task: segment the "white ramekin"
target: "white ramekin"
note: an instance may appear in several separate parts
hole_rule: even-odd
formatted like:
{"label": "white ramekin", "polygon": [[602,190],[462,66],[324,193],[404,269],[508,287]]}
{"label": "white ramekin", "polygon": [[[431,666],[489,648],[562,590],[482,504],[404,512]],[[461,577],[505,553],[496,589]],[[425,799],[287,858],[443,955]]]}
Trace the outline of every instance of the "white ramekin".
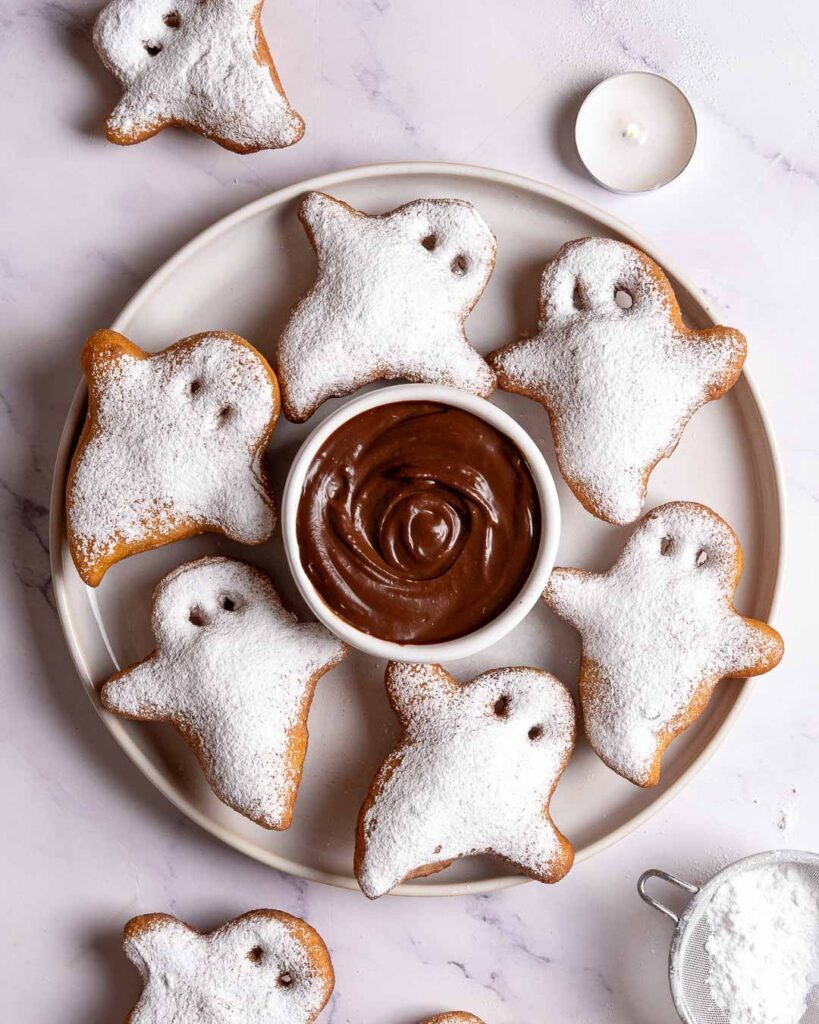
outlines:
{"label": "white ramekin", "polygon": [[[317,619],[351,646],[376,657],[407,662],[442,662],[470,656],[496,642],[519,624],[535,604],[543,590],[554,565],[560,533],[560,508],[552,474],[541,452],[526,431],[507,414],[489,401],[449,387],[423,384],[408,384],[381,388],[353,399],[334,412],[310,433],[295,456],[285,484],[281,515],[284,546],[290,569],[302,595]],[[375,407],[409,401],[426,401],[442,403],[467,411],[488,423],[510,439],[524,455],[532,474],[540,501],[541,538],[530,575],[516,598],[493,620],[472,632],[456,639],[431,644],[403,644],[382,639],[355,628],[330,609],[307,576],[300,559],[297,537],[297,512],[307,471],[323,442],[344,423],[356,416]]]}

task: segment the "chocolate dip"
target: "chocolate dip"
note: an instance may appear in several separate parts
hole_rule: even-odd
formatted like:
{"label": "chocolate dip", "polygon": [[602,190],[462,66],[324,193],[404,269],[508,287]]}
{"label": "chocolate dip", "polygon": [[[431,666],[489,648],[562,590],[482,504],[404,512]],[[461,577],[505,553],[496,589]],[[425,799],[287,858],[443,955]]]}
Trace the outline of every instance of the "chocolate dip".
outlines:
{"label": "chocolate dip", "polygon": [[533,566],[541,531],[540,503],[530,468],[517,446],[497,429],[470,413],[444,404],[412,401],[379,406],[354,417],[332,434],[319,449],[305,478],[297,514],[297,536],[301,561],[312,583],[329,608],[357,629],[387,641],[419,644],[440,642],[464,636],[495,618],[520,592]]}

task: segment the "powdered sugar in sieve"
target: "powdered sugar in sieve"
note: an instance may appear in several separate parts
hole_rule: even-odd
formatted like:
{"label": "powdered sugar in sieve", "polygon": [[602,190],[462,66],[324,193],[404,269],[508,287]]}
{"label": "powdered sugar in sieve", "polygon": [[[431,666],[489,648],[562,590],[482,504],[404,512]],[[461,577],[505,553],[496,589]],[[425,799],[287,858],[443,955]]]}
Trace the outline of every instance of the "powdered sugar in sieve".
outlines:
{"label": "powdered sugar in sieve", "polygon": [[[785,850],[758,854],[730,865],[700,887],[658,870],[647,870],[637,882],[641,899],[676,922],[669,957],[669,980],[676,1009],[685,1024],[819,1024],[819,854]],[[681,916],[647,893],[646,886],[651,878],[661,879],[693,896]]]}

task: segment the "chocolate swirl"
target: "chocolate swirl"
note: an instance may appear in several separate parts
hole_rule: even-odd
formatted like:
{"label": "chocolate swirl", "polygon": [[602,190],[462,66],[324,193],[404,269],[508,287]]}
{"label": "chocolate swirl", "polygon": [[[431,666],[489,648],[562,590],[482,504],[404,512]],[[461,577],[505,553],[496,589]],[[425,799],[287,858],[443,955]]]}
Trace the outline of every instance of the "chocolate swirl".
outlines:
{"label": "chocolate swirl", "polygon": [[514,600],[531,571],[541,532],[539,501],[532,475],[522,453],[509,439],[481,419],[454,407],[430,402],[402,402],[375,408],[349,420],[326,440],[306,475],[296,521],[301,561],[310,580],[329,607],[357,629],[399,643],[434,643],[462,636],[491,621]]}

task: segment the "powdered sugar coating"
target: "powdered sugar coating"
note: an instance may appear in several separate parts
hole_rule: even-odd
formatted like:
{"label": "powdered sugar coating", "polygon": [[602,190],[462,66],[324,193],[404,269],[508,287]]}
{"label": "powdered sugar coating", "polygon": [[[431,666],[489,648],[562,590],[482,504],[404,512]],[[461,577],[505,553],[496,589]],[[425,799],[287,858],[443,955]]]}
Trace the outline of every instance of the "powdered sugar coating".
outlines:
{"label": "powdered sugar coating", "polygon": [[467,202],[451,199],[417,200],[381,216],[368,216],[325,194],[314,192],[304,198],[299,214],[318,256],[318,270],[315,284],[297,305],[279,341],[276,366],[282,386],[285,413],[290,420],[304,421],[329,397],[349,394],[372,380],[402,378],[412,381],[450,385],[485,397],[495,389],[495,375],[466,339],[462,322],[478,300],[493,270],[496,246],[494,236],[476,209]]}
{"label": "powdered sugar coating", "polygon": [[285,829],[290,823],[307,744],[306,719],[317,679],[344,658],[348,648],[318,623],[300,623],[283,606],[267,575],[254,567],[228,558],[207,557],[181,565],[162,580],[154,592],[152,625],[157,647],[151,657],[113,677],[104,685],[100,699],[106,708],[125,717],[172,722],[193,748],[216,795],[228,805],[266,828]]}
{"label": "powdered sugar coating", "polygon": [[[656,462],[672,453],[690,416],[703,404],[724,394],[736,381],[745,358],[746,342],[740,332],[720,327],[695,332],[685,326],[671,288],[661,270],[647,256],[627,244],[604,238],[590,238],[567,243],[546,268],[542,277],[539,328],[534,336],[505,346],[488,358],[497,371],[500,387],[527,395],[542,403],[549,411],[561,473],[578,498],[590,512],[613,523],[631,523],[642,511],[648,478]],[[631,306],[625,309],[616,300],[617,294],[630,297]]]}
{"label": "powdered sugar coating", "polygon": [[279,413],[278,387],[269,366],[253,348],[233,334],[194,335],[150,357],[115,332],[101,331],[89,338],[82,355],[90,392],[88,421],[72,464],[67,493],[69,539],[77,568],[87,583],[95,586],[111,563],[132,553],[205,530],[219,531],[243,543],[256,544],[268,540],[276,524],[275,506],[262,465],[263,451]]}
{"label": "powdered sugar coating", "polygon": [[287,103],[257,19],[263,0],[130,0],[112,0],[100,13],[94,26],[94,43],[103,61],[124,85],[123,96],[106,122],[106,133],[111,141],[124,144],[142,141],[170,124],[183,124],[240,153],[287,146],[299,141],[305,131],[302,119]]}
{"label": "powdered sugar coating", "polygon": [[782,640],[772,628],[738,614],[731,603],[743,564],[741,550],[732,529],[713,511],[696,503],[674,502],[656,508],[642,519],[610,572],[599,575],[571,569],[555,569],[544,593],[546,604],[580,631],[583,645],[580,690],[586,735],[597,754],[615,771],[638,785],[654,785],[659,779],[661,756],[668,743],[703,710],[717,682],[723,677],[756,675],[773,667],[782,658]]}
{"label": "powdered sugar coating", "polygon": [[167,914],[150,914],[132,919],[125,927],[124,950],[138,969],[145,984],[142,994],[126,1024],[312,1024],[326,1004],[333,989],[334,977],[326,947],[316,932],[303,921],[280,912],[257,909],[231,921],[211,933],[203,934]]}
{"label": "powdered sugar coating", "polygon": [[389,663],[386,679],[390,700],[405,729],[401,742],[380,769],[360,814],[356,848],[356,874],[363,892],[372,899],[384,894],[406,878],[446,867],[454,858],[487,852],[506,860],[541,881],[555,882],[571,868],[573,849],[552,823],[548,808],[551,795],[574,747],[575,709],[569,693],[552,674],[530,668],[505,668],[484,673],[468,684],[460,684],[440,666]]}
{"label": "powdered sugar coating", "polygon": [[735,872],[719,885],[711,899],[705,915],[707,931],[705,950],[709,958],[708,989],[715,1003],[725,1014],[730,1024],[794,1024],[803,1020],[811,990],[819,981],[819,895],[814,871],[795,864],[773,863]]}

